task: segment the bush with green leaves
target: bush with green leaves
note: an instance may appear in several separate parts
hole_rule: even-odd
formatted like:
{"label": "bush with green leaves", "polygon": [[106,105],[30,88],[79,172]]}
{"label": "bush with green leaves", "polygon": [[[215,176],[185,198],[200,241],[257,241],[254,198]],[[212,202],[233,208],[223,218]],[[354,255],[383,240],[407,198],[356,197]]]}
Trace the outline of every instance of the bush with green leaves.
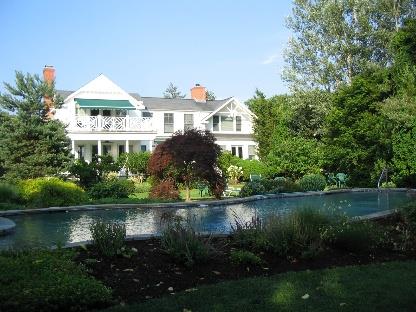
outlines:
{"label": "bush with green leaves", "polygon": [[193,224],[195,220],[181,218],[177,216],[165,215],[162,219],[163,228],[161,238],[161,246],[163,250],[175,260],[186,265],[186,266],[190,267],[197,263],[207,262],[213,251],[213,248],[210,243],[210,238],[204,237],[197,233]]}
{"label": "bush with green leaves", "polygon": [[88,191],[89,196],[94,199],[109,198],[126,198],[134,192],[134,183],[129,180],[122,180],[117,178],[115,179],[105,180],[97,183],[92,186]]}
{"label": "bush with green leaves", "polygon": [[227,175],[230,181],[235,184],[238,183],[239,179],[243,176],[243,171],[242,167],[237,166],[233,165],[230,165],[227,169]]}
{"label": "bush with green leaves", "polygon": [[0,253],[0,311],[6,312],[23,311],[33,312],[52,311],[84,311],[95,309],[105,308],[113,303],[110,289],[106,287],[100,282],[88,275],[84,267],[76,264],[73,260],[75,253],[67,249],[59,249],[53,251],[43,250],[8,251]]}
{"label": "bush with green leaves", "polygon": [[247,182],[242,188],[240,194],[241,197],[246,197],[256,195],[264,194],[266,191],[265,187],[263,185],[260,181],[250,181],[252,182]]}
{"label": "bush with green leaves", "polygon": [[0,182],[0,203],[17,203],[21,202],[21,198],[19,193],[19,189],[16,185]]}
{"label": "bush with green leaves", "polygon": [[319,253],[325,246],[321,237],[321,233],[326,226],[330,223],[330,218],[317,210],[311,209],[301,209],[293,211],[286,215],[271,215],[267,217],[263,221],[256,217],[249,222],[243,222],[237,217],[231,233],[234,241],[237,246],[250,250],[263,251],[270,251],[281,257],[312,257]]}
{"label": "bush with green leaves", "polygon": [[282,257],[313,257],[323,249],[324,245],[321,236],[321,232],[330,222],[329,217],[316,209],[306,208],[293,211],[286,215],[273,215],[266,219],[265,224],[265,234],[271,251]]}
{"label": "bush with green leaves", "polygon": [[251,218],[251,220],[247,221],[244,220],[234,212],[234,224],[231,224],[231,236],[235,244],[239,247],[247,249],[261,251],[267,249],[268,243],[265,233],[264,228],[264,224],[260,218],[256,215]]}
{"label": "bush with green leaves", "polygon": [[127,169],[129,173],[136,174],[146,174],[147,172],[147,168],[151,154],[150,152],[136,152],[132,153],[125,153],[121,155],[120,156],[117,160],[117,164],[121,167],[123,167]]}
{"label": "bush with green leaves", "polygon": [[308,174],[304,176],[299,180],[299,185],[302,190],[305,191],[322,191],[325,189],[326,183],[326,179],[323,175],[319,174]]}
{"label": "bush with green leaves", "polygon": [[99,220],[93,223],[90,227],[93,245],[97,248],[97,250],[102,256],[107,257],[113,257],[122,253],[125,244],[126,234],[126,228],[124,224],[119,222],[107,222]]}
{"label": "bush with green leaves", "polygon": [[381,188],[396,188],[397,186],[394,182],[390,181],[388,182],[384,182],[381,184]]}
{"label": "bush with green leaves", "polygon": [[44,207],[77,205],[88,201],[88,197],[84,190],[73,182],[65,181],[55,178],[50,178],[46,177],[44,178],[40,178],[23,180],[19,183],[20,193],[23,200],[28,207]]}
{"label": "bush with green leaves", "polygon": [[412,202],[407,204],[400,207],[399,212],[404,222],[406,227],[411,233],[416,234],[416,203]]}
{"label": "bush with green leaves", "polygon": [[269,171],[267,166],[262,162],[258,160],[254,160],[242,159],[238,157],[233,155],[228,151],[223,151],[220,156],[218,161],[219,167],[226,176],[227,174],[227,170],[231,165],[241,167],[243,172],[242,179],[245,181],[249,181],[251,175],[255,174],[264,177],[268,176]]}
{"label": "bush with green leaves", "polygon": [[243,250],[232,250],[230,254],[230,259],[233,264],[238,265],[252,265],[256,266],[257,265],[261,265],[263,262],[261,258],[255,254],[249,251]]}
{"label": "bush with green leaves", "polygon": [[335,248],[347,251],[359,253],[367,252],[375,249],[382,244],[383,238],[382,230],[376,223],[368,221],[354,221],[347,219],[328,226],[322,234],[322,236],[326,243]]}

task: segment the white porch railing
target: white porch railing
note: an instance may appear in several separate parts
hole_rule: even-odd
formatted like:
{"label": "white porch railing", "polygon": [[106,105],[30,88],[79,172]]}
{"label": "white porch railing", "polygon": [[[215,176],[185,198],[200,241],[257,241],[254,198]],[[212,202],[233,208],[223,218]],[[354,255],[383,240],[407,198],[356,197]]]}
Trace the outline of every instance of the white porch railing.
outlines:
{"label": "white porch railing", "polygon": [[76,116],[74,120],[71,121],[71,131],[112,131],[116,132],[121,131],[140,131],[144,132],[155,131],[153,127],[153,117],[132,117],[128,116],[124,117],[93,116]]}

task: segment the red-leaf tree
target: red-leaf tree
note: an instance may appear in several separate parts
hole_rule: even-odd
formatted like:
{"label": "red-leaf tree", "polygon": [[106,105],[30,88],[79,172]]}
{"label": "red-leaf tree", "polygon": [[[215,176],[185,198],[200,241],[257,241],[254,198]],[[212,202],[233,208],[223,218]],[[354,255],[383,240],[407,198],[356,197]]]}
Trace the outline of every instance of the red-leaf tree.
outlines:
{"label": "red-leaf tree", "polygon": [[151,175],[156,179],[156,182],[171,179],[177,184],[183,184],[186,190],[186,201],[190,201],[190,191],[192,184],[199,182],[203,182],[207,184],[210,190],[219,199],[225,187],[225,180],[217,163],[221,149],[215,142],[215,138],[211,132],[193,129],[175,132],[173,136],[161,144],[157,146],[149,161],[148,170]]}

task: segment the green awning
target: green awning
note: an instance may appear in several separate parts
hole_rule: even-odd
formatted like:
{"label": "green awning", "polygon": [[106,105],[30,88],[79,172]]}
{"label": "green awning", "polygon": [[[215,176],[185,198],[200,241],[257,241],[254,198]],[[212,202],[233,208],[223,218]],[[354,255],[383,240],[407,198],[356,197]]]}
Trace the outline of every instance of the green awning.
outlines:
{"label": "green awning", "polygon": [[75,102],[79,105],[80,108],[95,109],[118,109],[133,110],[136,108],[127,100],[115,100],[93,99],[87,99],[75,98]]}

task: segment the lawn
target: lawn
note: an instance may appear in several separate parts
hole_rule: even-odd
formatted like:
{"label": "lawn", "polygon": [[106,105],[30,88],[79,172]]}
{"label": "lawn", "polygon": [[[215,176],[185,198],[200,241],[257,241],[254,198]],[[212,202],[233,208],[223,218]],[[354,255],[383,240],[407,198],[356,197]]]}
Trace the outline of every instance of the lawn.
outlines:
{"label": "lawn", "polygon": [[291,272],[270,277],[253,278],[221,283],[216,285],[204,286],[199,288],[134,305],[120,306],[106,310],[108,312],[151,311],[249,311],[387,311],[415,311],[416,297],[416,261],[407,261],[405,262],[394,262],[360,266],[343,267],[313,271]]}

